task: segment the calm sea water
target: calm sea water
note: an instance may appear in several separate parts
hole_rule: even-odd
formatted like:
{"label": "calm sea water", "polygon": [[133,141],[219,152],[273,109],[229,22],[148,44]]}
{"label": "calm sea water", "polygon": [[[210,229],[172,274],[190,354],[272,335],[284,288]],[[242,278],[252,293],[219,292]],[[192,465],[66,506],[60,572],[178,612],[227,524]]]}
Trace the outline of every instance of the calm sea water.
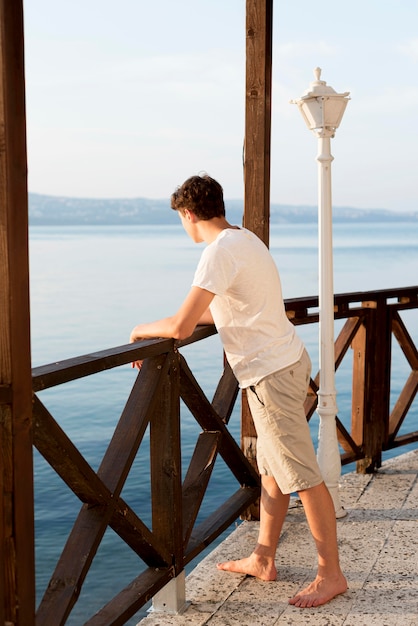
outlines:
{"label": "calm sea water", "polygon": [[[192,243],[180,226],[32,227],[30,233],[32,363],[36,366],[128,343],[130,329],[137,323],[162,317],[176,310],[189,288],[202,247]],[[334,229],[334,292],[361,291],[415,285],[418,279],[418,226],[417,222],[393,224],[335,224]],[[42,392],[40,397],[95,470],[100,463],[137,373],[127,365],[95,376]],[[35,453],[36,541],[37,581],[39,600],[47,584],[80,506],[79,502],[39,455]],[[78,626],[143,570],[143,564],[112,531],[108,530],[68,624]],[[318,294],[318,260],[316,227],[312,225],[272,225],[270,248],[280,270],[285,298]],[[222,350],[217,336],[183,350],[203,390],[211,398],[222,368]],[[145,521],[150,521],[149,492],[144,476],[148,473],[148,452],[142,448],[122,494]],[[202,508],[201,518],[213,507],[219,492],[232,493],[238,485],[219,461]],[[339,418],[350,421],[350,359],[336,372]],[[182,419],[183,460],[186,468],[199,430],[191,416],[183,408]],[[317,326],[298,327],[311,355],[314,372],[318,367]],[[403,386],[410,367],[394,345],[395,364],[392,381],[395,391]],[[411,335],[418,345],[418,315],[416,311],[402,313]],[[408,418],[407,430],[418,429],[418,404],[415,400]],[[238,438],[240,409],[238,405],[231,420],[231,430]],[[316,442],[318,424],[315,416],[311,421],[312,436]],[[128,623],[136,624],[145,613],[141,612]]]}

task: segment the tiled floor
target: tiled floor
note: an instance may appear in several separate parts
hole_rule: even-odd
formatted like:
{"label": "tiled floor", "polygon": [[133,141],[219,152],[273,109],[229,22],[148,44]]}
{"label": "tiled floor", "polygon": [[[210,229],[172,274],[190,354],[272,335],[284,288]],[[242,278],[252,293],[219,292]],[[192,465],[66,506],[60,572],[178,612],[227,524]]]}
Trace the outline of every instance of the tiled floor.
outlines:
{"label": "tiled floor", "polygon": [[287,600],[312,579],[315,572],[315,551],[302,508],[295,502],[287,517],[277,555],[278,577],[276,582],[262,582],[253,578],[218,571],[215,566],[216,562],[248,555],[257,538],[258,522],[244,522],[186,578],[186,596],[191,605],[180,615],[153,613],[140,622],[140,626],[188,625],[193,626],[274,626],[278,625],[363,626],[407,626],[418,625],[418,449],[386,462],[376,475],[348,474],[341,479],[340,499],[349,515],[337,521],[341,563],[349,584],[349,590],[325,606],[302,610],[289,605]]}

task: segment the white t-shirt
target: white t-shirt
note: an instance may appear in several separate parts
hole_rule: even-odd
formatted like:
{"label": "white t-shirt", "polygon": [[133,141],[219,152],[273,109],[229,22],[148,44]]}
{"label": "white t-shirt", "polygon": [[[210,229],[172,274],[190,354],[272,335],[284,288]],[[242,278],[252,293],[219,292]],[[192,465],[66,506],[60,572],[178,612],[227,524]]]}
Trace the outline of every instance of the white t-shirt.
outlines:
{"label": "white t-shirt", "polygon": [[235,229],[230,228],[222,231],[215,240],[207,246],[203,252],[194,276],[193,285],[215,293],[210,309],[224,348],[227,359],[239,383],[240,387],[244,388],[255,384],[266,376],[292,364],[300,358],[304,348],[303,343],[296,333],[293,325],[286,316],[282,294],[280,278],[274,261],[267,247],[255,234],[246,229]]}

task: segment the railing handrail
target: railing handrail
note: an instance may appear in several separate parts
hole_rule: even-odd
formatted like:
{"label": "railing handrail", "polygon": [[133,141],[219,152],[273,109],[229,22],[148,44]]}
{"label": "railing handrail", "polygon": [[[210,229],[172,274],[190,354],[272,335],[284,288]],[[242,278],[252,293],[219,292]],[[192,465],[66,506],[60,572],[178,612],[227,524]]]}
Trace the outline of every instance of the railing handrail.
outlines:
{"label": "railing handrail", "polygon": [[131,344],[125,344],[108,349],[97,351],[35,367],[32,370],[33,391],[37,392],[61,384],[136,361],[166,353],[173,349],[173,346],[182,347],[216,334],[216,328],[212,325],[207,326],[201,326],[196,329],[192,336],[185,340],[177,342],[173,339],[150,339]]}
{"label": "railing handrail", "polygon": [[[37,391],[77,379],[138,360],[164,353],[172,348],[174,339],[150,339],[132,344],[125,344],[108,349],[93,352],[44,365],[34,367],[32,371],[33,383],[33,391]],[[396,289],[354,292],[335,294],[334,301],[336,305],[347,305],[355,303],[361,303],[365,301],[399,299],[408,299],[399,306],[403,309],[416,308],[418,301],[418,285]],[[308,315],[308,310],[319,306],[319,296],[305,296],[285,300],[286,311],[304,311],[307,318],[313,318],[312,322],[316,321],[317,311]],[[190,338],[176,343],[179,348],[198,341],[217,333],[213,325],[198,327]],[[305,323],[299,317],[291,320],[296,324]],[[347,314],[345,310],[336,313],[336,317]]]}

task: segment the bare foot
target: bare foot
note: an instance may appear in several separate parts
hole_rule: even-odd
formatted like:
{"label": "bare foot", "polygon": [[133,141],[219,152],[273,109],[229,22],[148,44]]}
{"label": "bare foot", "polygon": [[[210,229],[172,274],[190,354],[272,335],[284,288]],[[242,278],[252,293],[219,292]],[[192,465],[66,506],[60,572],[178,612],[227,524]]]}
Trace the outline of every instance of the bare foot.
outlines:
{"label": "bare foot", "polygon": [[264,581],[272,581],[276,580],[277,574],[276,568],[272,559],[260,556],[253,553],[249,557],[239,560],[226,562],[217,564],[217,568],[220,570],[231,572],[244,574],[258,578]]}
{"label": "bare foot", "polygon": [[347,582],[342,573],[341,575],[334,579],[328,579],[317,576],[315,580],[302,591],[289,600],[289,604],[293,605],[300,608],[310,608],[320,606],[328,602],[338,595],[343,594],[347,589]]}

